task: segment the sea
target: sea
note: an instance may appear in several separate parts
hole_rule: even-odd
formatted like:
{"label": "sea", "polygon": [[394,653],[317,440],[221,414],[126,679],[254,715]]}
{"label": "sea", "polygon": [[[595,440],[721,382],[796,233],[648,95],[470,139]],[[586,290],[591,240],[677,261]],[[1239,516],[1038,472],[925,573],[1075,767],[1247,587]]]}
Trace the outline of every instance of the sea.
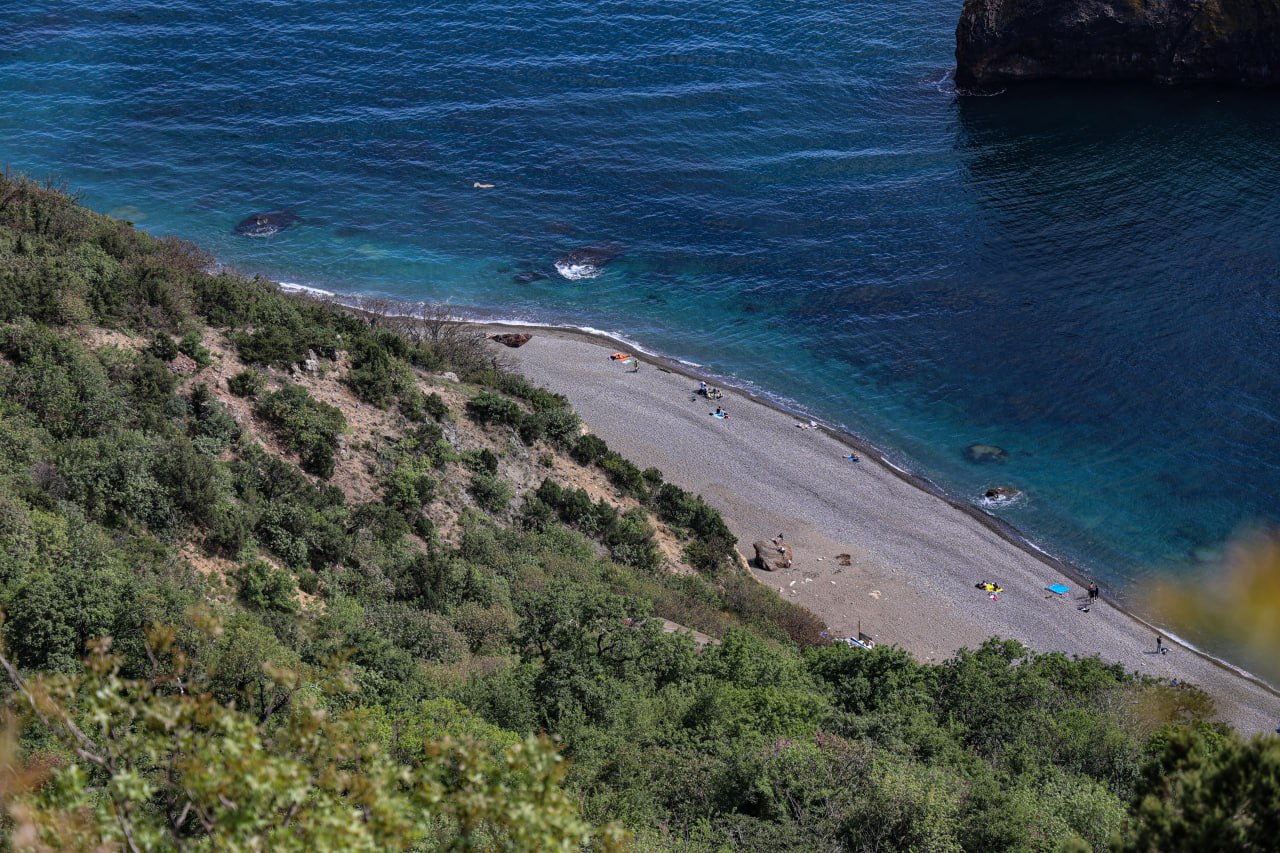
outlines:
{"label": "sea", "polygon": [[[66,185],[93,209],[196,242],[236,269],[335,293],[414,303],[444,303],[469,316],[600,329],[868,441],[895,464],[1005,521],[1038,547],[1077,566],[1120,600],[1138,607],[1154,580],[1202,582],[1235,534],[1280,522],[1280,105],[1276,93],[1208,88],[1047,84],[981,97],[959,95],[950,81],[960,0],[704,0],[697,2],[287,0],[27,0],[0,4],[0,165]],[[238,237],[233,228],[250,213],[293,210],[300,222],[267,238]],[[568,252],[592,246],[614,256],[607,265],[555,265]],[[1023,496],[1005,504],[982,498],[991,486],[1015,486]],[[971,445],[1000,447],[995,459],[974,461]]]}

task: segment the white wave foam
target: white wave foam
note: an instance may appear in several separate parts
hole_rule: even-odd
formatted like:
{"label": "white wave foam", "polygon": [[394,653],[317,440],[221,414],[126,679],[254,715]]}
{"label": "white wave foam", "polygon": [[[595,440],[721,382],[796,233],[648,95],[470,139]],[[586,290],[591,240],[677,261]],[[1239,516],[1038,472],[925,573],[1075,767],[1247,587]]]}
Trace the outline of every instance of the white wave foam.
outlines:
{"label": "white wave foam", "polygon": [[555,268],[560,275],[566,279],[571,280],[578,280],[596,278],[600,273],[600,268],[592,264],[560,262],[559,261],[554,264]]}
{"label": "white wave foam", "polygon": [[881,461],[889,467],[907,476],[912,476],[910,471],[891,462],[881,454]]}
{"label": "white wave foam", "polygon": [[330,291],[306,285],[291,282],[281,281],[278,284],[281,290],[288,292],[296,292],[305,293],[326,298],[334,298],[339,295]]}
{"label": "white wave foam", "polygon": [[977,503],[984,508],[1005,508],[1016,505],[1022,504],[1025,500],[1025,493],[1019,492],[1012,496],[988,497],[984,494],[977,499]]}

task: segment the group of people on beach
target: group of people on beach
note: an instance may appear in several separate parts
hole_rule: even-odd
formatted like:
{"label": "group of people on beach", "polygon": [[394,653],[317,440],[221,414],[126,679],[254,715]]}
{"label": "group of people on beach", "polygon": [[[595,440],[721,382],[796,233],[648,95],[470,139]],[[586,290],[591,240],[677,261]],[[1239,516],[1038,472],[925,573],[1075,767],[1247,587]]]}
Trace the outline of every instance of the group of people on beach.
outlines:
{"label": "group of people on beach", "polygon": [[723,399],[723,393],[718,387],[711,387],[704,381],[700,381],[700,386],[697,392],[698,394],[707,398],[716,400]]}

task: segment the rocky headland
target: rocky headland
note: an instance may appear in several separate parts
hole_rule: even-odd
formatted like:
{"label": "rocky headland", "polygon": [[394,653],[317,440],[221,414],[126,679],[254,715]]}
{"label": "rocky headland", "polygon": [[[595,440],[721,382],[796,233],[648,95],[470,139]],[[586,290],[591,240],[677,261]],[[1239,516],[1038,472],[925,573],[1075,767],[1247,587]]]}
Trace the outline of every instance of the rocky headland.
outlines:
{"label": "rocky headland", "polygon": [[1022,81],[1053,79],[1179,83],[1212,83],[1263,87],[1280,85],[1280,0],[966,0],[956,32],[956,84],[961,90],[982,91]]}

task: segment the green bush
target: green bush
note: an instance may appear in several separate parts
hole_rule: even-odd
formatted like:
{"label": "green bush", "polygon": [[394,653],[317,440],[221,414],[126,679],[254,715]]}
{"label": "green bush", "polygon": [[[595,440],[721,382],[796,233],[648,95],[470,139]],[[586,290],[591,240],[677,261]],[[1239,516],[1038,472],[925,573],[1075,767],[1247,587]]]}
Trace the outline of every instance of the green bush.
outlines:
{"label": "green bush", "polygon": [[578,437],[571,448],[571,454],[575,460],[584,465],[596,464],[608,451],[608,447],[604,440],[591,433],[585,433]]}
{"label": "green bush", "polygon": [[512,497],[512,489],[507,482],[490,473],[478,472],[471,479],[469,490],[478,505],[492,513],[498,514],[506,511]]}
{"label": "green bush", "polygon": [[288,572],[273,566],[261,559],[254,559],[242,565],[237,571],[235,577],[239,599],[253,609],[286,613],[292,613],[298,608],[295,599],[296,587],[292,577]]}
{"label": "green bush", "polygon": [[246,363],[288,367],[301,362],[307,358],[308,348],[304,339],[299,338],[294,330],[277,326],[268,326],[249,333],[239,333],[233,336],[239,357]]}
{"label": "green bush", "polygon": [[215,399],[206,386],[202,385],[194,387],[190,397],[191,409],[195,421],[193,442],[199,450],[210,455],[217,455],[240,439],[242,432],[241,428],[225,405]]}
{"label": "green bush", "polygon": [[498,456],[486,447],[481,449],[468,451],[463,454],[462,460],[465,465],[473,471],[479,473],[496,474],[498,470]]}
{"label": "green bush", "polygon": [[267,396],[256,407],[257,414],[272,424],[287,446],[299,454],[303,469],[322,478],[331,477],[335,464],[335,453],[340,433],[346,429],[345,418],[337,408],[317,401],[301,386],[288,384],[282,389]]}
{"label": "green bush", "polygon": [[264,389],[266,382],[265,376],[251,367],[231,377],[227,381],[229,390],[237,396],[244,398],[253,398]]}
{"label": "green bush", "polygon": [[182,337],[178,345],[179,351],[193,359],[202,370],[212,362],[212,356],[203,344],[201,335],[194,331],[186,334]]}
{"label": "green bush", "polygon": [[612,483],[627,494],[642,500],[646,498],[648,493],[646,480],[638,467],[614,451],[607,451],[599,461],[602,468]]}
{"label": "green bush", "polygon": [[426,395],[424,399],[424,404],[427,411],[435,420],[442,421],[448,418],[449,414],[449,409],[447,405],[438,393],[433,392]]}
{"label": "green bush", "polygon": [[412,379],[406,364],[377,343],[366,343],[354,353],[353,363],[345,379],[346,383],[360,399],[380,408],[385,408],[412,387]]}
{"label": "green bush", "polygon": [[518,426],[522,417],[522,411],[516,403],[504,397],[486,391],[479,394],[473,399],[466,403],[466,409],[469,416],[478,423],[487,425],[492,424]]}
{"label": "green bush", "polygon": [[178,354],[180,350],[178,345],[169,335],[157,332],[148,348],[147,352],[163,362],[168,362],[174,359]]}

